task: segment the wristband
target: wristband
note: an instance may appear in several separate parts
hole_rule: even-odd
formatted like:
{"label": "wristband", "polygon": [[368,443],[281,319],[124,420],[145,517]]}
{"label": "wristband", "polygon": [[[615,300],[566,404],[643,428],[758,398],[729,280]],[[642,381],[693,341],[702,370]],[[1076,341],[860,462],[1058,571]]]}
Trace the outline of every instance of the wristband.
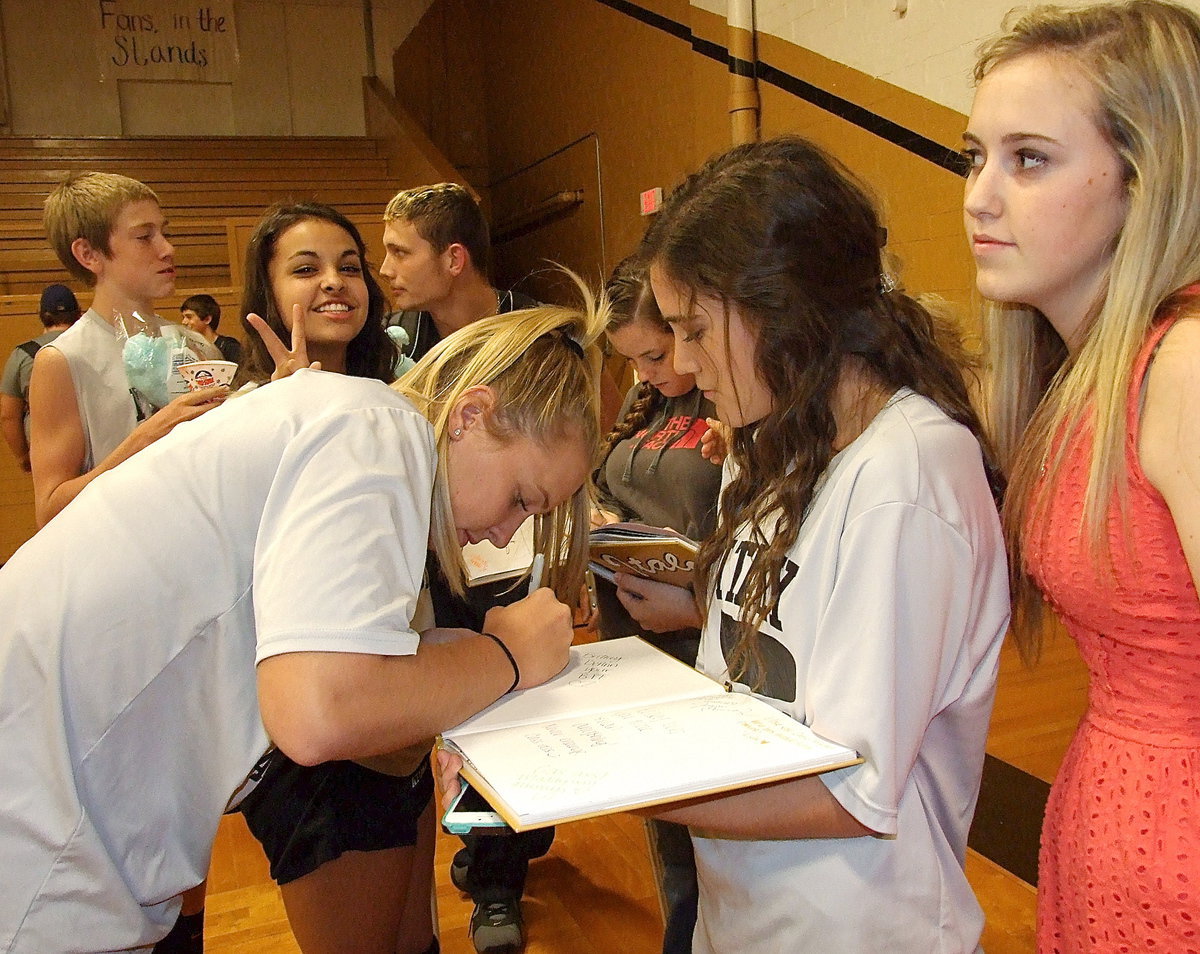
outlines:
{"label": "wristband", "polygon": [[483,632],[482,635],[491,639],[501,648],[511,665],[514,676],[513,682],[505,694],[514,690],[520,682],[521,678],[519,667],[512,653],[501,639],[492,633]]}

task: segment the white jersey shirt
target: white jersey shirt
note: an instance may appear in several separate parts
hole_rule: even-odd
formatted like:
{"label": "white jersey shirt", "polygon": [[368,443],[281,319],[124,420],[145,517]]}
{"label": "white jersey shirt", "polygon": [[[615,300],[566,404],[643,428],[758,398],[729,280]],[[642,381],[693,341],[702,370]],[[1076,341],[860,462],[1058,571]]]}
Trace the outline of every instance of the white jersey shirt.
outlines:
{"label": "white jersey shirt", "polygon": [[305,369],[175,428],[170,434],[93,482],[0,570],[0,600],[7,621],[0,633],[0,862],[0,952],[110,951],[150,943],[168,931],[178,912],[177,894],[204,879],[220,815],[269,744],[256,703],[255,663],[280,653],[312,651],[398,655],[415,653],[419,639],[412,625],[425,563],[436,456],[431,426],[404,397],[378,382]]}
{"label": "white jersey shirt", "polygon": [[[696,954],[829,954],[953,954],[976,951],[984,919],[963,871],[966,840],[977,797],[1001,644],[1009,616],[1006,561],[999,521],[974,437],[925,398],[902,389],[855,441],[832,459],[783,568],[778,603],[759,632],[765,677],[757,694],[828,738],[857,749],[864,763],[820,776],[842,807],[880,837],[770,841],[720,839],[693,832],[701,901],[694,943]],[[698,668],[725,680],[744,577],[756,544],[743,538],[724,562],[704,630]]]}

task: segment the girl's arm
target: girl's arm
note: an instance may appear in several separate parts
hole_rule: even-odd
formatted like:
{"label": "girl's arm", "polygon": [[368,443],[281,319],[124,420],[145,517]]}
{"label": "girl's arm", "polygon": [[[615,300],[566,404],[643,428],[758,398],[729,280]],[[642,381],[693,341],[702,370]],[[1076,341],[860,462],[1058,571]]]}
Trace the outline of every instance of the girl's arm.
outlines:
{"label": "girl's arm", "polygon": [[699,830],[705,836],[764,839],[849,838],[876,834],[847,812],[816,775],[742,791],[724,797],[686,802],[648,811],[656,818],[690,826]]}
{"label": "girl's arm", "polygon": [[37,526],[43,526],[77,496],[91,480],[114,467],[168,433],[178,424],[195,418],[220,404],[229,393],[227,388],[210,388],[181,395],[143,421],[115,448],[89,471],[82,472],[87,449],[84,428],[67,359],[55,348],[42,348],[34,359],[29,395],[31,460]]}
{"label": "girl's arm", "polygon": [[[299,764],[315,764],[334,759],[360,759],[390,753],[432,740],[435,735],[477,713],[505,693],[511,687],[515,671],[501,646],[485,635],[459,633],[460,638],[423,640],[416,654],[392,656],[333,652],[291,652],[265,658],[257,667],[259,704],[265,728],[277,746]],[[517,603],[488,611],[484,628],[504,643],[520,671],[519,689],[538,685],[564,668],[573,634],[570,608],[558,602],[549,588],[543,588]]]}
{"label": "girl's arm", "polygon": [[[901,804],[935,718],[957,702],[963,702],[953,724],[956,741],[951,748],[945,737],[930,753],[936,760],[963,760],[956,770],[949,765],[946,797],[970,799],[977,786],[997,655],[1007,619],[1007,591],[998,522],[981,471],[965,486],[950,479],[949,472],[929,469],[928,478],[947,481],[944,492],[959,494],[965,509],[977,515],[956,523],[926,507],[893,498],[883,471],[894,464],[886,455],[859,474],[859,483],[880,482],[879,503],[858,508],[856,515],[837,528],[837,571],[829,591],[803,583],[817,579],[827,550],[818,542],[798,556],[792,587],[779,598],[777,622],[764,624],[778,662],[785,651],[799,656],[793,675],[781,666],[763,687],[778,698],[802,698],[814,732],[855,748],[865,761],[855,767],[656,811],[656,816],[723,836],[768,839],[851,837],[897,834]],[[708,640],[736,610],[718,591],[705,626]],[[945,446],[946,457],[965,458],[966,439]],[[964,531],[978,523],[978,536]]]}
{"label": "girl's arm", "polygon": [[[699,799],[646,810],[636,813],[694,827],[707,836],[749,837],[759,839],[850,838],[877,834],[860,823],[842,807],[817,777],[808,777],[742,791],[723,797]],[[439,785],[442,792],[442,806],[447,809],[459,791],[458,773],[462,767],[462,759],[455,753],[443,750],[437,754]]]}
{"label": "girl's arm", "polygon": [[1138,447],[1142,468],[1151,483],[1163,497],[1172,515],[1193,582],[1200,590],[1200,320],[1199,316],[1180,320],[1164,337],[1148,373]]}
{"label": "girl's arm", "polygon": [[687,588],[643,579],[631,574],[619,572],[614,575],[618,599],[634,620],[647,630],[658,633],[669,632],[686,628],[699,629],[703,623],[693,590]]}
{"label": "girl's arm", "polygon": [[[425,742],[501,697],[514,682],[514,658],[522,688],[540,683],[564,668],[573,634],[570,610],[546,587],[509,606],[493,608],[484,616],[483,633],[450,640],[421,639],[412,629],[427,557],[430,505],[437,464],[433,429],[410,408],[394,406],[382,391],[381,405],[315,416],[288,439],[257,524],[252,567],[259,706],[265,727],[276,744],[294,760],[306,765],[333,759],[363,759]],[[332,387],[332,380],[318,381],[313,386]]]}

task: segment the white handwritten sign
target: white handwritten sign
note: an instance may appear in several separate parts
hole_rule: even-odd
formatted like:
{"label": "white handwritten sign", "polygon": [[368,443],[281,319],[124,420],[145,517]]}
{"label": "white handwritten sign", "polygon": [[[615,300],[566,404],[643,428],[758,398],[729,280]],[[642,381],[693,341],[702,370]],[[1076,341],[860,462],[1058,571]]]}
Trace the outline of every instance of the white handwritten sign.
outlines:
{"label": "white handwritten sign", "polygon": [[94,32],[101,79],[179,80],[201,82],[232,82],[237,67],[238,53],[233,0],[92,0],[92,28]]}

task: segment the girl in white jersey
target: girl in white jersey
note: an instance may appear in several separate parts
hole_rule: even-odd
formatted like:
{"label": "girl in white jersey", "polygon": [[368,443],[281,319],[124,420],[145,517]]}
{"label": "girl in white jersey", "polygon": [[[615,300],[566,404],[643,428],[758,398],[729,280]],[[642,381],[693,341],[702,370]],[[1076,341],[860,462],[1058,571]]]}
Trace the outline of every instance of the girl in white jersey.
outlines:
{"label": "girl in white jersey", "polygon": [[[15,609],[0,637],[0,760],[7,774],[0,809],[0,850],[7,872],[0,898],[0,952],[115,951],[152,944],[175,922],[179,893],[203,880],[219,818],[254,787],[263,755],[273,745],[300,764],[427,752],[433,736],[515,689],[535,685],[562,669],[572,634],[570,609],[559,600],[580,592],[588,525],[586,479],[598,441],[595,339],[605,323],[603,307],[581,311],[547,307],[480,321],[448,338],[393,390],[379,381],[306,369],[258,390],[174,433],[97,480],[0,570],[0,602]],[[487,537],[501,547],[532,513],[538,551],[569,557],[552,561],[547,587],[486,617],[487,634],[424,630],[417,606],[427,551],[432,546],[452,586],[463,587],[462,544]],[[392,954],[409,949],[410,938],[370,936],[368,923],[344,922],[341,949]]]}
{"label": "girl in white jersey", "polygon": [[855,748],[865,761],[850,768],[704,800],[656,813],[692,829],[701,895],[693,948],[699,954],[975,952],[984,920],[963,872],[966,839],[978,790],[1000,646],[1009,613],[1004,551],[993,496],[996,482],[968,395],[957,336],[886,274],[881,250],[886,234],[865,192],[836,161],[803,139],[787,137],[736,148],[712,160],[676,190],[645,240],[653,291],[676,336],[675,367],[694,378],[733,433],[716,529],[700,553],[696,588],[703,628],[698,667],[738,691],[754,693],[830,738]]}

